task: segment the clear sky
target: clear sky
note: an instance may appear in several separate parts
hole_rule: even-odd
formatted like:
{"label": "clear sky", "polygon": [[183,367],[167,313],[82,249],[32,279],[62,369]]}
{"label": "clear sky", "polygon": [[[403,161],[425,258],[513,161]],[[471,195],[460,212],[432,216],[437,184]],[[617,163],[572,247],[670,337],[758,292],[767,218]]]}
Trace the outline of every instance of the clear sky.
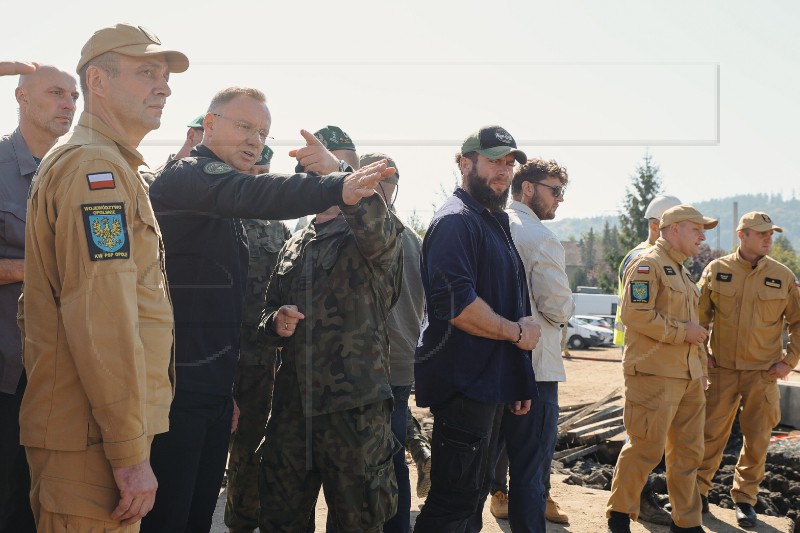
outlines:
{"label": "clear sky", "polygon": [[[1,58],[47,62],[73,72],[85,40],[98,28],[124,21],[144,26],[158,35],[164,45],[185,52],[192,64],[186,74],[174,74],[161,128],[147,136],[139,149],[155,168],[182,143],[188,121],[205,110],[215,91],[234,84],[258,87],[266,93],[272,114],[273,171],[290,172],[295,163],[285,154],[300,143],[299,129],[336,124],[352,136],[361,153],[378,149],[394,156],[402,180],[396,207],[405,216],[415,209],[424,221],[456,182],[453,156],[465,136],[484,124],[498,123],[509,130],[529,157],[555,159],[567,168],[571,182],[558,218],[612,214],[619,208],[625,187],[647,149],[661,169],[666,191],[690,202],[744,193],[779,193],[791,198],[800,188],[795,151],[800,144],[800,49],[797,38],[800,4],[793,1],[659,1],[634,0],[402,2],[363,1],[317,2],[252,1],[196,2],[139,1],[130,3],[90,2],[67,3],[44,0],[15,5],[16,22],[5,18]],[[0,79],[0,131],[10,132],[16,124],[15,79]]]}

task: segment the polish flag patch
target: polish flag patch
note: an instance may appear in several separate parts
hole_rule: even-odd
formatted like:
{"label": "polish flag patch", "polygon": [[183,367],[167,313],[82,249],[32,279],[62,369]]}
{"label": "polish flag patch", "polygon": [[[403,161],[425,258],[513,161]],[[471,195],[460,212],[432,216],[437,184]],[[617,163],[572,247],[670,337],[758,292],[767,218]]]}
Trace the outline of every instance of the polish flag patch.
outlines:
{"label": "polish flag patch", "polygon": [[646,265],[642,265],[637,267],[637,273],[640,274],[649,274],[650,272],[650,267]]}
{"label": "polish flag patch", "polygon": [[90,190],[111,189],[115,188],[115,182],[113,174],[110,172],[97,173],[87,174],[88,185]]}

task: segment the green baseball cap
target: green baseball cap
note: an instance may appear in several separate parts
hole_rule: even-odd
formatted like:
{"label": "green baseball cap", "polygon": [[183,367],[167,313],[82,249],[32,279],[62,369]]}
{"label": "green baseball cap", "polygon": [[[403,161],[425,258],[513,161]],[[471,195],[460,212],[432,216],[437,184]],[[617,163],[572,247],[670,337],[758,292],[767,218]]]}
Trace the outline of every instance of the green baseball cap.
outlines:
{"label": "green baseball cap", "polygon": [[387,167],[395,168],[395,174],[384,179],[383,182],[397,185],[399,180],[399,170],[393,159],[384,153],[376,152],[360,155],[359,161],[361,167],[386,159],[387,163]]}
{"label": "green baseball cap", "polygon": [[202,113],[204,114],[199,115],[188,124],[187,123],[187,127],[195,129],[199,129],[204,130],[203,121],[206,114],[207,113]]}
{"label": "green baseball cap", "polygon": [[462,145],[461,152],[462,155],[472,152],[476,152],[486,157],[493,159],[498,159],[510,153],[513,154],[517,162],[523,164],[527,161],[527,157],[524,152],[518,149],[515,141],[511,135],[503,128],[499,126],[494,125],[483,127],[466,138]]}
{"label": "green baseball cap", "polygon": [[328,150],[347,150],[356,151],[356,148],[351,138],[340,128],[336,126],[329,125],[319,130],[314,134]]}
{"label": "green baseball cap", "polygon": [[[356,151],[356,147],[350,137],[340,128],[336,126],[329,125],[313,133],[327,149],[331,151],[336,150],[345,150]],[[299,162],[295,168],[295,172],[302,173],[306,170]]]}
{"label": "green baseball cap", "polygon": [[261,166],[270,164],[274,152],[269,146],[265,145],[258,160],[257,160],[255,164]]}

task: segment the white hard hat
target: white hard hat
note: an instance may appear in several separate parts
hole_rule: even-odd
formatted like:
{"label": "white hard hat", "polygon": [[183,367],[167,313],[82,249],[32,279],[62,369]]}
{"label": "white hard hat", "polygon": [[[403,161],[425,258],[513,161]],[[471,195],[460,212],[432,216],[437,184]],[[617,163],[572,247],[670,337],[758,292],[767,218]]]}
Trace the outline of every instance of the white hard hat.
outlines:
{"label": "white hard hat", "polygon": [[647,207],[644,215],[645,219],[660,219],[666,210],[679,205],[682,203],[677,197],[668,195],[660,195],[655,197],[654,197]]}

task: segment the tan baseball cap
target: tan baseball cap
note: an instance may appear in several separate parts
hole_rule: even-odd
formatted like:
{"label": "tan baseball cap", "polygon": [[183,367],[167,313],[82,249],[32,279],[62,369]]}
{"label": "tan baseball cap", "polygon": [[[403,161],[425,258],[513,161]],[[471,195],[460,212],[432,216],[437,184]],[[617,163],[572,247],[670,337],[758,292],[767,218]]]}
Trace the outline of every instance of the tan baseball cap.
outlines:
{"label": "tan baseball cap", "polygon": [[758,232],[763,232],[771,230],[779,232],[783,232],[782,228],[774,224],[771,219],[766,213],[755,211],[751,211],[742,216],[737,227],[737,232],[746,229],[752,229]]}
{"label": "tan baseball cap", "polygon": [[385,159],[387,168],[395,168],[395,174],[384,179],[383,182],[394,184],[396,185],[399,181],[399,170],[396,164],[392,158],[385,154],[380,152],[376,152],[365,154],[360,156],[360,168]]}
{"label": "tan baseball cap", "polygon": [[718,220],[706,217],[693,207],[686,204],[680,204],[665,211],[661,217],[659,228],[663,228],[672,224],[684,221],[689,221],[703,225],[704,229],[711,229],[717,226]]}
{"label": "tan baseball cap", "polygon": [[163,48],[157,36],[143,27],[124,23],[119,23],[111,27],[103,28],[95,32],[81,50],[81,56],[77,68],[78,73],[86,63],[104,53],[112,51],[124,55],[138,57],[161,54],[165,55],[170,72],[178,73],[186,71],[189,66],[189,60],[183,53]]}

